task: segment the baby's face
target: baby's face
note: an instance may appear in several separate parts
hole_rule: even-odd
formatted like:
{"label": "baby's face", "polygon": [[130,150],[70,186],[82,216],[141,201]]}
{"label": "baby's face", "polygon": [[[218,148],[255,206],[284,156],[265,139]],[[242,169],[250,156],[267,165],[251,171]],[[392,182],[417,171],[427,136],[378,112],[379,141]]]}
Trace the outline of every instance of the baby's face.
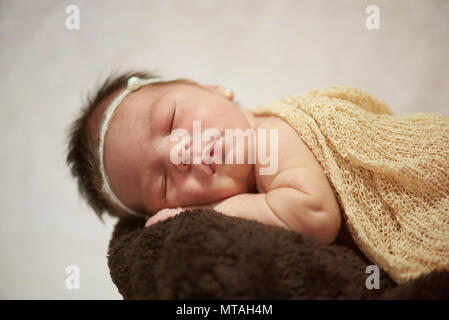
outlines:
{"label": "baby's face", "polygon": [[[254,184],[254,166],[247,161],[243,164],[217,164],[214,173],[207,164],[194,164],[192,154],[190,164],[175,164],[171,159],[171,150],[181,142],[170,139],[171,132],[176,129],[184,129],[193,138],[194,121],[200,121],[202,133],[208,129],[218,129],[224,138],[225,129],[240,129],[245,130],[251,128],[249,112],[244,111],[220,94],[199,86],[180,83],[167,85],[147,85],[130,94],[122,101],[111,122],[105,140],[105,150],[104,159],[106,171],[112,190],[126,206],[136,211],[150,215],[164,208],[183,207],[208,204],[241,193],[249,192]],[[201,142],[201,151],[210,144],[211,140]],[[193,153],[193,139],[189,148]],[[247,154],[247,142],[243,151]]]}

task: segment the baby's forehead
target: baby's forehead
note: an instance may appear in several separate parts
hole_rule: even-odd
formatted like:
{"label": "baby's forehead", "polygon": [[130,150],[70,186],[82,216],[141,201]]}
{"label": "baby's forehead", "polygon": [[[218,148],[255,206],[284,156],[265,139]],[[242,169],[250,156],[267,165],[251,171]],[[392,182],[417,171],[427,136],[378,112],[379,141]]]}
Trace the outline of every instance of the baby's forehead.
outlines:
{"label": "baby's forehead", "polygon": [[90,140],[96,149],[98,147],[99,139],[99,135],[104,118],[104,115],[107,109],[112,103],[119,94],[121,90],[116,90],[118,91],[112,93],[100,101],[94,108],[87,120],[86,125],[87,132]]}
{"label": "baby's forehead", "polygon": [[[174,94],[179,91],[179,89],[186,86],[191,87],[193,86],[198,88],[200,87],[193,82],[179,81],[173,83],[155,84],[144,86],[137,91],[127,96],[120,104],[111,120],[109,127],[117,120],[117,114],[124,113],[131,108],[132,108],[135,103],[144,101],[147,102],[153,101],[153,104],[157,102],[168,95]],[[95,147],[98,147],[99,139],[99,135],[104,118],[104,114],[113,102],[125,88],[123,87],[110,94],[99,102],[88,119],[87,124],[87,128],[89,136]]]}
{"label": "baby's forehead", "polygon": [[[99,101],[95,106],[92,112],[89,116],[87,122],[87,128],[90,137],[95,137],[94,141],[98,142],[99,135],[104,118],[106,112],[113,102],[123,91],[126,87],[123,87],[111,93],[104,98]],[[117,115],[118,111],[123,112],[122,108],[126,110],[130,95],[121,102],[117,109],[115,113]],[[147,87],[142,87],[139,91],[151,94],[152,88],[147,88],[150,86],[145,86]],[[115,118],[115,114],[111,120],[111,124]]]}

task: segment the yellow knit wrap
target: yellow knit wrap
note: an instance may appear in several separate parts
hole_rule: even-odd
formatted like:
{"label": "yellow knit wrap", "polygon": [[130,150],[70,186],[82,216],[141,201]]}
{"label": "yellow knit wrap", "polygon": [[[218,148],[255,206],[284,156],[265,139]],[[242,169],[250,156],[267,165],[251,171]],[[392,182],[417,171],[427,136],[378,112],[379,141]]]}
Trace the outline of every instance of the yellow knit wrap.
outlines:
{"label": "yellow knit wrap", "polygon": [[288,122],[296,131],[312,151],[324,170],[336,194],[349,232],[358,246],[369,259],[387,272],[394,281],[402,283],[436,269],[449,269],[449,116],[435,113],[416,113],[395,115],[384,102],[365,92],[354,88],[334,86],[330,88],[311,90],[300,96],[290,96],[260,106],[250,111],[257,115],[276,116]]}

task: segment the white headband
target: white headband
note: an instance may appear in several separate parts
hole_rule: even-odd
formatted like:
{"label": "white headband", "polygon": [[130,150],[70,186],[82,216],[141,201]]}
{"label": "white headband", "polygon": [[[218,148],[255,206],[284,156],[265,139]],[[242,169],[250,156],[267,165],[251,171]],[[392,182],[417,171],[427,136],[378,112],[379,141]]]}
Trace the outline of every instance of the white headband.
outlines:
{"label": "white headband", "polygon": [[134,211],[123,204],[114,193],[111,188],[109,184],[108,178],[105,171],[104,164],[104,142],[107,130],[110,122],[113,116],[115,111],[118,107],[124,98],[130,93],[137,90],[142,86],[157,82],[164,82],[170,80],[163,80],[159,78],[147,79],[142,79],[133,76],[129,78],[127,83],[127,87],[111,104],[105,112],[104,119],[101,127],[99,149],[98,149],[100,164],[100,170],[102,177],[103,182],[102,189],[109,197],[110,199],[122,209],[134,216],[142,217],[146,218],[148,217],[140,213]]}

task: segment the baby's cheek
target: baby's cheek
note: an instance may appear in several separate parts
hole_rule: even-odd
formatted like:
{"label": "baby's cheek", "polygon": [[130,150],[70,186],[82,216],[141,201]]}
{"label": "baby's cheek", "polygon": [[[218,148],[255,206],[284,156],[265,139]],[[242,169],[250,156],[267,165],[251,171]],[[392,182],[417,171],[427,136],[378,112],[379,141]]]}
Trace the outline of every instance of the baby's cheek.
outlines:
{"label": "baby's cheek", "polygon": [[210,197],[210,193],[212,192],[212,188],[203,187],[199,186],[193,186],[190,188],[184,188],[180,192],[180,194],[178,198],[179,199],[179,203],[178,205],[182,207],[199,204],[204,204],[208,202]]}
{"label": "baby's cheek", "polygon": [[218,173],[217,176],[206,183],[201,183],[197,181],[187,181],[182,184],[181,188],[178,188],[174,197],[177,202],[172,205],[183,207],[208,204],[234,195],[245,191],[244,183],[245,179],[236,179],[225,173]]}

